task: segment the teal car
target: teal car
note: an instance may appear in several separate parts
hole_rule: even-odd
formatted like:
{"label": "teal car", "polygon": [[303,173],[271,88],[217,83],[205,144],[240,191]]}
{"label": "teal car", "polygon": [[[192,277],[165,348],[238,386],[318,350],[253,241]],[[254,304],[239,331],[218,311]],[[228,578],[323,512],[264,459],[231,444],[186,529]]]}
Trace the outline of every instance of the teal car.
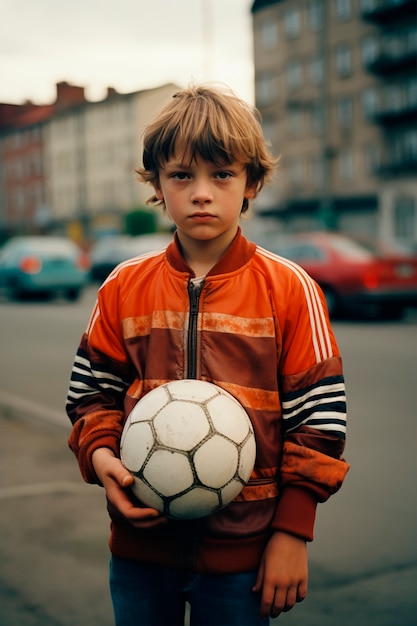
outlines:
{"label": "teal car", "polygon": [[88,272],[86,267],[85,258],[77,245],[64,237],[36,236],[13,237],[0,248],[0,289],[7,298],[17,300],[30,296],[47,297],[63,296],[70,301],[77,301],[88,281]]}

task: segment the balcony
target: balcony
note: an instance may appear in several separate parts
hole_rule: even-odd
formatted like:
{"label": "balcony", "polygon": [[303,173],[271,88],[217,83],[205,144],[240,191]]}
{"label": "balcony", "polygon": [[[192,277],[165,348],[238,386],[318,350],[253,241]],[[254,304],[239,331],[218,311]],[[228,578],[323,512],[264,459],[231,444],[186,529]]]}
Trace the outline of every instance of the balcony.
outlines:
{"label": "balcony", "polygon": [[393,177],[391,178],[402,176],[415,176],[417,172],[417,154],[409,154],[398,158],[389,158],[382,162],[380,166],[376,170],[376,175],[383,177]]}
{"label": "balcony", "polygon": [[372,56],[368,57],[366,64],[366,68],[370,71],[380,76],[398,74],[398,73],[415,75],[415,71],[417,60],[417,25],[411,24],[412,25],[401,26],[386,32],[380,36],[379,40],[372,52]]}
{"label": "balcony", "polygon": [[417,0],[368,0],[367,7],[362,10],[362,18],[367,21],[375,24],[381,27],[391,26],[393,21],[401,21],[409,19],[414,22],[417,8]]}
{"label": "balcony", "polygon": [[398,72],[407,73],[415,70],[417,59],[417,49],[413,50],[406,50],[402,53],[396,54],[391,54],[384,51],[371,62],[367,64],[367,70],[379,76],[384,76],[397,74]]}
{"label": "balcony", "polygon": [[417,102],[412,104],[406,104],[398,106],[386,107],[373,115],[373,121],[381,126],[388,127],[400,124],[403,125],[413,124],[414,125],[417,118]]}

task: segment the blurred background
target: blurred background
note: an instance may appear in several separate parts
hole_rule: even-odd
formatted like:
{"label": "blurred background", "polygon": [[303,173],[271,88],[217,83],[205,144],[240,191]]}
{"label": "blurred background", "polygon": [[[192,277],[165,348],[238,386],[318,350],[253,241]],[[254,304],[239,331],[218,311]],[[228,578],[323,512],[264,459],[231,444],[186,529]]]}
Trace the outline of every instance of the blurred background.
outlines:
{"label": "blurred background", "polygon": [[350,422],[346,455],[352,466],[342,491],[319,511],[315,541],[311,548],[311,592],[308,599],[279,622],[301,626],[412,626],[417,616],[415,585],[417,578],[415,429],[417,374],[417,0],[125,0],[104,4],[94,0],[62,4],[47,0],[18,0],[1,8],[0,39],[0,416],[2,435],[0,442],[0,623],[5,626],[56,626],[112,623],[107,587],[107,521],[101,491],[82,484],[75,462],[65,446],[69,425],[63,409],[74,352],[90,314],[99,284],[120,260],[167,245],[171,237],[171,223],[145,205],[150,190],[137,182],[134,170],[140,162],[142,129],[175,91],[191,82],[224,82],[261,111],[263,131],[280,163],[274,182],[253,202],[250,219],[241,219],[244,232],[262,246],[302,264],[323,288],[345,362]]}

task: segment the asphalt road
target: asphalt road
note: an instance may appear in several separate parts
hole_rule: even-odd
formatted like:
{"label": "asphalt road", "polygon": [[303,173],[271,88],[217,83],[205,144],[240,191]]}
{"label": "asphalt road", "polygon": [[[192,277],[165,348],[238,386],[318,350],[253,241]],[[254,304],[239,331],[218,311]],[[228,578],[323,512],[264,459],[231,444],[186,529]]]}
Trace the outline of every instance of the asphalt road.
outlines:
{"label": "asphalt road", "polygon": [[[0,304],[1,353],[0,358],[0,620],[1,626],[109,626],[113,624],[107,585],[108,549],[108,522],[105,511],[103,493],[99,488],[82,484],[74,458],[65,445],[69,427],[62,409],[74,352],[94,301],[94,293],[90,290],[76,306],[60,303]],[[337,322],[334,328],[343,353],[348,391],[349,426],[346,456],[352,466],[342,490],[327,503],[319,507],[315,540],[310,547],[310,591],[307,600],[275,622],[295,626],[414,626],[417,622],[417,570],[415,437],[417,364],[417,327],[415,317],[402,322],[389,324]]]}

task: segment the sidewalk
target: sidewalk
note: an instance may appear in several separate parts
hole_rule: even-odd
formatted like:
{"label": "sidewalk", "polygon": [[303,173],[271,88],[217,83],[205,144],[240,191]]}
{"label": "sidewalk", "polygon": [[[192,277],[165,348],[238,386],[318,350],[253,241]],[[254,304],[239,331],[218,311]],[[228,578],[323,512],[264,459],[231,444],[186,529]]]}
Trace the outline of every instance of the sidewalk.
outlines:
{"label": "sidewalk", "polygon": [[[105,509],[104,494],[100,488],[86,485],[82,482],[75,459],[67,447],[66,440],[69,428],[19,419],[4,407],[0,412],[0,626],[112,626],[113,622],[108,589],[108,520]],[[399,571],[380,571],[346,583],[330,580],[311,563],[310,570],[310,594],[305,602],[272,623],[287,626],[415,626],[417,619],[416,585],[417,581],[417,568]]]}

